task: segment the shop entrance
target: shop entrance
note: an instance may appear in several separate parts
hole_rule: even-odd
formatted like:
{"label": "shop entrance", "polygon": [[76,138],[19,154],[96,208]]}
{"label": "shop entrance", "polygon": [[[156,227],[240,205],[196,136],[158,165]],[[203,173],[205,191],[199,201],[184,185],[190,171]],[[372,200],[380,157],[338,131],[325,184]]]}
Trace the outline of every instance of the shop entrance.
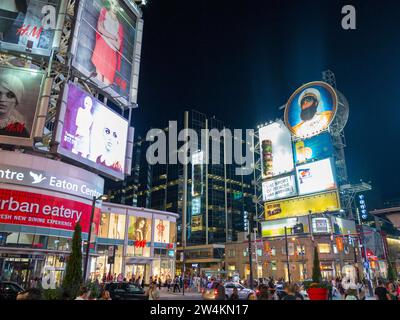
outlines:
{"label": "shop entrance", "polygon": [[133,278],[136,281],[140,276],[140,281],[142,281],[143,277],[145,279],[145,283],[148,284],[149,282],[149,265],[147,264],[133,264],[129,265],[126,265],[125,269],[126,277],[129,280]]}

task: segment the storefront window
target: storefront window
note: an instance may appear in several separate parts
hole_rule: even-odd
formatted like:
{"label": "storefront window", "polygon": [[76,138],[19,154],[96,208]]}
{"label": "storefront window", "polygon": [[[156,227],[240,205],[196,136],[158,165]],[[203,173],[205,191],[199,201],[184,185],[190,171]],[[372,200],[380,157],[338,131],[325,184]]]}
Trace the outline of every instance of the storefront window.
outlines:
{"label": "storefront window", "polygon": [[141,241],[145,240],[146,241],[151,241],[151,219],[146,218],[142,217],[131,216],[129,217],[128,238],[130,240]]}
{"label": "storefront window", "polygon": [[125,226],[126,216],[124,215],[111,213],[110,216],[109,229],[108,238],[115,239],[120,239],[120,240],[124,239],[125,233]]}
{"label": "storefront window", "polygon": [[99,230],[98,236],[103,238],[107,238],[108,236],[108,232],[110,219],[110,215],[111,214],[102,212],[100,221]]}
{"label": "storefront window", "polygon": [[154,239],[154,242],[165,243],[169,243],[170,241],[170,222],[165,220],[155,219]]}
{"label": "storefront window", "polygon": [[150,257],[150,247],[144,246],[146,247],[142,247],[128,246],[127,249],[127,256],[132,256],[130,257],[137,256],[146,257]]}
{"label": "storefront window", "polygon": [[153,263],[153,275],[157,276],[156,275],[161,277],[162,282],[166,282],[165,281],[168,277],[171,278],[174,276],[173,261],[171,260],[164,260],[160,259],[162,260],[155,260]]}

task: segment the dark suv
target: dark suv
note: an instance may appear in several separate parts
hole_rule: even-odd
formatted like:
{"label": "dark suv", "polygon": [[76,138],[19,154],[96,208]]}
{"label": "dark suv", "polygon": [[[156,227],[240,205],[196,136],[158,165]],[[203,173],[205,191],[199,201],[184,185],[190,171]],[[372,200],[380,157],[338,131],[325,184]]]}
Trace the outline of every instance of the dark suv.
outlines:
{"label": "dark suv", "polygon": [[19,293],[24,291],[24,289],[18,284],[13,282],[5,281],[0,281],[0,300],[16,300],[16,298]]}
{"label": "dark suv", "polygon": [[106,283],[104,287],[104,289],[109,291],[112,300],[148,300],[148,296],[145,295],[145,291],[140,287],[132,283],[126,282],[112,282],[110,283]]}

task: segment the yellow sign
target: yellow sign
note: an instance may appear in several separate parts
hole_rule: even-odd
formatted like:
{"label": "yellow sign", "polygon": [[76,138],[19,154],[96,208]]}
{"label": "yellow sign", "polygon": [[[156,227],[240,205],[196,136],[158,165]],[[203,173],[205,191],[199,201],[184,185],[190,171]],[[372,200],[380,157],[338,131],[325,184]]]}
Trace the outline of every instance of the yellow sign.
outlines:
{"label": "yellow sign", "polygon": [[282,200],[267,202],[264,204],[265,212],[265,220],[271,220],[307,215],[311,210],[311,213],[321,213],[327,211],[336,211],[340,209],[340,204],[339,197],[337,191],[332,192],[328,192],[314,195],[310,196],[298,197],[286,200]]}
{"label": "yellow sign", "polygon": [[192,219],[191,230],[192,232],[199,231],[203,230],[203,223],[202,216],[193,216]]}

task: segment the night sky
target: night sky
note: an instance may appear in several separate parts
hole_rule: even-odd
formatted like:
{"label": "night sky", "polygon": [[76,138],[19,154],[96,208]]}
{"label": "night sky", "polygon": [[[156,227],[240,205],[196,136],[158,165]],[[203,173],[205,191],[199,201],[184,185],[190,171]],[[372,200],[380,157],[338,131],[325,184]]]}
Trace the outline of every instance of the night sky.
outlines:
{"label": "night sky", "polygon": [[[347,145],[346,158],[350,181],[355,184],[361,179],[372,182],[373,191],[366,193],[368,209],[380,208],[384,200],[400,197],[400,193],[397,184],[400,179],[399,163],[400,69],[400,2],[391,0],[382,1],[290,0],[149,0],[149,4],[144,9],[144,32],[139,91],[139,108],[133,113],[136,135],[143,135],[151,127],[165,127],[168,121],[182,118],[184,110],[194,109],[222,120],[229,126],[236,128],[255,128],[258,124],[282,116],[284,112],[277,109],[284,105],[294,90],[305,83],[322,79],[322,70],[331,69],[336,75],[337,87],[348,99],[350,106],[350,116],[345,131]],[[357,30],[343,30],[341,26],[341,8],[348,4],[355,5],[357,12]]]}

